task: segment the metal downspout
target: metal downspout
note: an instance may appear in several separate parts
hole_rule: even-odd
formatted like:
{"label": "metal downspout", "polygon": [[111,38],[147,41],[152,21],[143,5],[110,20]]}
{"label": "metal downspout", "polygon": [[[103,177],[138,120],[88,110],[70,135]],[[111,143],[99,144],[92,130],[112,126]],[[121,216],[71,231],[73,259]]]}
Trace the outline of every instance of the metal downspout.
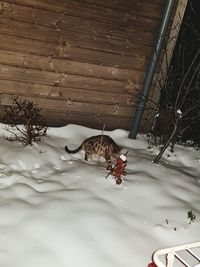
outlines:
{"label": "metal downspout", "polygon": [[164,39],[165,33],[166,35],[167,27],[168,25],[175,0],[167,0],[166,3],[163,16],[158,33],[157,41],[153,52],[150,59],[144,83],[143,89],[141,92],[141,96],[138,103],[134,116],[132,123],[130,132],[129,137],[133,139],[135,139],[139,130],[139,128],[143,113],[145,108],[146,100],[147,100],[150,88],[157,64],[161,50]]}

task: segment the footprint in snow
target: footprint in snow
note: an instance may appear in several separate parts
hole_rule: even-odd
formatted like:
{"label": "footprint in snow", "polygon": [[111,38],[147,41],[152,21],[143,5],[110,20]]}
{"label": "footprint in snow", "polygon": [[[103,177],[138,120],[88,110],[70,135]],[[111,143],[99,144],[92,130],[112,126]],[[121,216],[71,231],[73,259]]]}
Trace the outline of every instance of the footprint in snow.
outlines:
{"label": "footprint in snow", "polygon": [[74,164],[74,163],[75,162],[71,161],[66,162],[71,165]]}
{"label": "footprint in snow", "polygon": [[66,161],[68,159],[66,157],[62,155],[61,158],[61,160]]}
{"label": "footprint in snow", "polygon": [[53,166],[53,169],[58,170],[60,170],[60,168],[56,166]]}
{"label": "footprint in snow", "polygon": [[183,224],[177,223],[168,223],[170,222],[167,223],[156,225],[156,228],[155,228],[157,232],[161,234],[162,233],[170,230],[175,231],[185,230],[188,229],[189,225],[190,224],[182,223]]}

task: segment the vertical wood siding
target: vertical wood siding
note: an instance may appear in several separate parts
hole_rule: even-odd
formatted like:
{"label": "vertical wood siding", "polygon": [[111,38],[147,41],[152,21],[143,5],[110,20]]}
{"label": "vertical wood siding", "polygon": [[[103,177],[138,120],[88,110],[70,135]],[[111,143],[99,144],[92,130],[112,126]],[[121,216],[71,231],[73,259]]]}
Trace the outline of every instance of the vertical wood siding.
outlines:
{"label": "vertical wood siding", "polygon": [[23,98],[32,100],[41,107],[49,125],[64,125],[70,123],[76,123],[87,126],[101,129],[105,123],[106,129],[122,128],[129,129],[137,99],[133,99],[126,91],[133,93],[141,89],[143,83],[148,61],[153,47],[155,36],[162,14],[165,2],[161,0],[74,0],[36,0],[9,0],[0,2],[0,106],[2,111],[4,106],[11,103],[11,96],[17,95]]}

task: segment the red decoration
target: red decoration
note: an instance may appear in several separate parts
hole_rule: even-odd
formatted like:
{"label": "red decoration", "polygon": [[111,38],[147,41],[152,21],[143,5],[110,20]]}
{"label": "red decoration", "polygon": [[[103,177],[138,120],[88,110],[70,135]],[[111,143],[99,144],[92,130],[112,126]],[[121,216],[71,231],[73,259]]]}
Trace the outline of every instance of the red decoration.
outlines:
{"label": "red decoration", "polygon": [[127,166],[127,161],[125,155],[121,155],[117,160],[117,161],[116,165],[112,168],[111,169],[109,173],[106,177],[107,178],[110,174],[113,175],[116,181],[116,184],[120,184],[122,183],[122,179],[121,177],[122,175],[126,175],[125,167]]}
{"label": "red decoration", "polygon": [[156,263],[151,263],[147,266],[150,267],[156,267],[158,266],[154,264]]}

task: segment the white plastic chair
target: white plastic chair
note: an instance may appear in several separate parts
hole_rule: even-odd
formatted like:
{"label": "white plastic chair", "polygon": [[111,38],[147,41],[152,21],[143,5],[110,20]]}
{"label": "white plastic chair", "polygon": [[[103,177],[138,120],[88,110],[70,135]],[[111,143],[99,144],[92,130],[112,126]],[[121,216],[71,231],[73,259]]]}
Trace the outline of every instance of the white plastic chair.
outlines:
{"label": "white plastic chair", "polygon": [[200,241],[192,243],[186,244],[185,244],[168,248],[161,249],[154,252],[153,257],[153,262],[159,267],[200,267]]}

